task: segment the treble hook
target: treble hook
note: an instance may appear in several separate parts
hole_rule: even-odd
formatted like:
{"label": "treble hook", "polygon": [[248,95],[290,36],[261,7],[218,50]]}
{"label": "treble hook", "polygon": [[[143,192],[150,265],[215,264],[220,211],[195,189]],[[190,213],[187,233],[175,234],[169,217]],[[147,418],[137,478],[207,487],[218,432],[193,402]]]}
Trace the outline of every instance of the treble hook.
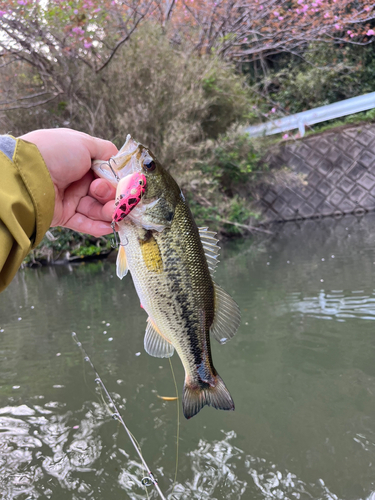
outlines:
{"label": "treble hook", "polygon": [[111,165],[110,161],[114,159],[111,157],[108,161],[108,165],[110,168],[113,174],[117,181],[118,183],[120,180],[120,179],[118,175],[116,173]]}
{"label": "treble hook", "polygon": [[111,226],[114,235],[114,239],[111,240],[111,247],[114,249],[118,248],[119,244],[117,233],[115,229],[115,221],[112,221]]}

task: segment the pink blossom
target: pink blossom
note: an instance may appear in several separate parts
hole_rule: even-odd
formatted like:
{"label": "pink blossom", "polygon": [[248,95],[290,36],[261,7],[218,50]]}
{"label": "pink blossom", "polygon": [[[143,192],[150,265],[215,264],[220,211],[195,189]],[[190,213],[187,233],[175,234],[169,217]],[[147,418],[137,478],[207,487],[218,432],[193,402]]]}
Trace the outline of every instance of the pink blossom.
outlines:
{"label": "pink blossom", "polygon": [[348,34],[350,35],[352,32],[351,30],[348,30],[347,33]]}
{"label": "pink blossom", "polygon": [[98,8],[97,8],[92,12],[96,13],[102,10],[101,9],[100,7]]}
{"label": "pink blossom", "polygon": [[298,4],[302,4],[304,0],[298,0]]}
{"label": "pink blossom", "polygon": [[273,12],[273,13],[275,17],[278,17],[279,15],[280,14],[276,11]]}
{"label": "pink blossom", "polygon": [[20,5],[27,5],[27,1],[25,0],[19,0],[16,2]]}
{"label": "pink blossom", "polygon": [[85,41],[84,43],[84,47],[88,49],[89,48],[91,48],[93,44],[92,43],[92,42]]}
{"label": "pink blossom", "polygon": [[279,20],[283,20],[285,18],[283,16],[279,16],[278,18]]}
{"label": "pink blossom", "polygon": [[327,11],[324,15],[324,18],[326,18],[330,17],[330,15]]}
{"label": "pink blossom", "polygon": [[300,13],[300,9],[297,8],[296,11],[297,15],[298,14]]}
{"label": "pink blossom", "polygon": [[259,8],[261,11],[263,9],[263,5],[260,5]]}
{"label": "pink blossom", "polygon": [[6,11],[0,11],[0,17],[4,16],[6,13]]}
{"label": "pink blossom", "polygon": [[84,34],[84,30],[80,27],[75,27],[72,29],[72,33],[73,32],[79,35],[83,35]]}
{"label": "pink blossom", "polygon": [[78,10],[76,8],[74,11],[74,14],[78,15],[76,14],[78,14]]}
{"label": "pink blossom", "polygon": [[276,112],[276,108],[274,106],[271,110],[272,113],[275,113]]}
{"label": "pink blossom", "polygon": [[305,6],[304,4],[302,11],[305,12],[307,11],[309,7],[308,7],[307,3]]}
{"label": "pink blossom", "polygon": [[371,7],[367,6],[363,8],[365,9],[364,10],[368,12],[370,9],[370,8]]}
{"label": "pink blossom", "polygon": [[284,140],[288,139],[289,135],[287,133],[282,136],[282,137]]}
{"label": "pink blossom", "polygon": [[372,29],[371,29],[367,31],[367,36],[370,36],[375,35],[375,31]]}
{"label": "pink blossom", "polygon": [[335,24],[335,26],[334,26],[336,30],[339,30],[340,29],[340,25],[339,24]]}
{"label": "pink blossom", "polygon": [[352,38],[356,35],[353,34],[351,34],[350,37]]}

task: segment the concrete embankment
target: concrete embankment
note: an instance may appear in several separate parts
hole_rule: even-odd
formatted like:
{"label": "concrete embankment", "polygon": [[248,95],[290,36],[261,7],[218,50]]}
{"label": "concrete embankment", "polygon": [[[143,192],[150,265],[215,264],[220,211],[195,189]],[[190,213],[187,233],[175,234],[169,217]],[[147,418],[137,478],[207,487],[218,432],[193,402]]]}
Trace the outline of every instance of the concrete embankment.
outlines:
{"label": "concrete embankment", "polygon": [[304,185],[296,187],[279,186],[275,188],[264,188],[260,194],[258,205],[262,213],[262,222],[283,221],[334,216],[338,217],[344,214],[352,213],[360,215],[366,212],[375,210],[375,124],[369,123],[335,129],[298,140],[284,142],[270,151],[265,159],[271,168],[280,168],[286,166],[298,174],[304,174]]}

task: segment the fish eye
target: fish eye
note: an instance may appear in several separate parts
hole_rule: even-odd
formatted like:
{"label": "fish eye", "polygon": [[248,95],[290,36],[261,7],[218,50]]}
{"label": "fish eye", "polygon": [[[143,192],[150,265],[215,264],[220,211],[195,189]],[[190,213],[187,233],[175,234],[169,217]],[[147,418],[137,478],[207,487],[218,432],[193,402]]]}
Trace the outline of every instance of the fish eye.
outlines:
{"label": "fish eye", "polygon": [[143,186],[144,184],[144,182],[141,178],[139,181],[139,185]]}
{"label": "fish eye", "polygon": [[152,160],[150,160],[146,159],[143,164],[143,166],[147,171],[151,172],[151,171],[155,170],[156,166],[155,162]]}

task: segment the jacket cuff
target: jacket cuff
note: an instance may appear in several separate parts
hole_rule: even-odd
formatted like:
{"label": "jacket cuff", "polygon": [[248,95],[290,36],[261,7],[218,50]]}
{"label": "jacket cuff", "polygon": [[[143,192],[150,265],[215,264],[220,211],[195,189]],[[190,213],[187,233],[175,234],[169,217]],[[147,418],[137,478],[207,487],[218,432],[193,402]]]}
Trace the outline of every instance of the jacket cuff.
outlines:
{"label": "jacket cuff", "polygon": [[34,206],[35,214],[35,229],[34,234],[30,238],[33,249],[40,243],[46,232],[49,228],[54,214],[55,198],[55,189],[50,175],[43,158],[36,145],[21,139],[17,139],[15,149],[13,155],[13,161],[26,187]]}

